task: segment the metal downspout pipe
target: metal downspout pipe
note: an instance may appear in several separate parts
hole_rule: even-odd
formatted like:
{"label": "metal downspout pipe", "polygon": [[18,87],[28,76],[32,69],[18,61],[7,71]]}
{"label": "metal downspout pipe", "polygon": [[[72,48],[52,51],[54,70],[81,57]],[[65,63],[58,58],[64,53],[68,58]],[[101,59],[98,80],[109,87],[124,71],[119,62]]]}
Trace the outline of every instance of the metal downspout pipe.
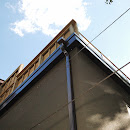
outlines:
{"label": "metal downspout pipe", "polygon": [[67,86],[68,98],[68,102],[70,102],[68,105],[69,116],[70,126],[70,130],[76,130],[77,128],[75,114],[75,107],[73,102],[70,101],[74,100],[73,99],[73,92],[71,78],[70,62],[70,60],[69,55],[66,49],[66,43],[65,45],[66,42],[62,36],[57,42],[60,44],[61,44],[61,49],[64,54],[66,58],[66,70],[67,82]]}

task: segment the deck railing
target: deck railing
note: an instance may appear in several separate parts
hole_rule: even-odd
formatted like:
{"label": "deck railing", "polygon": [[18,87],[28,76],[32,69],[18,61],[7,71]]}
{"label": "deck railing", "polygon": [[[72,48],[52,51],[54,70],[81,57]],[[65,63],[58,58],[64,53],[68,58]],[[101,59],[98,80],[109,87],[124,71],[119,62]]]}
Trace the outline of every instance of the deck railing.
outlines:
{"label": "deck railing", "polygon": [[0,103],[4,101],[4,99],[6,99],[15,89],[17,79],[17,75],[21,72],[23,68],[23,64],[22,64],[8,77],[0,87],[1,87],[0,98]]}
{"label": "deck railing", "polygon": [[[13,73],[0,87],[2,87],[2,91],[0,93],[0,103],[1,103],[16,89],[23,81],[27,79],[28,76],[32,74],[32,72],[38,68],[42,62],[46,60],[59,46],[59,43],[58,45],[57,41],[60,37],[64,37],[66,40],[73,32],[74,34],[74,32],[78,34],[78,30],[76,22],[73,20],[71,20],[58,34],[42,51],[25,67],[22,71],[21,68],[24,66],[22,65],[16,69]],[[20,69],[20,72],[19,70]]]}
{"label": "deck railing", "polygon": [[[31,62],[23,69],[23,64],[20,65],[7,79],[0,87],[2,88],[0,94],[0,103],[2,103],[17,87],[32,74],[32,72],[38,68],[42,62],[43,62],[59,47],[59,43],[58,45],[57,41],[60,37],[64,37],[66,39],[74,32],[79,35],[85,48],[89,49],[95,56],[96,53],[97,58],[102,62],[110,69],[113,71],[118,70],[118,67],[113,63],[102,53],[90,42],[79,32],[78,31],[77,25],[75,21],[73,20],[66,25],[56,37],[43,49]],[[129,83],[130,83],[130,78],[126,75],[120,70],[120,71],[116,73],[118,76],[122,78]]]}

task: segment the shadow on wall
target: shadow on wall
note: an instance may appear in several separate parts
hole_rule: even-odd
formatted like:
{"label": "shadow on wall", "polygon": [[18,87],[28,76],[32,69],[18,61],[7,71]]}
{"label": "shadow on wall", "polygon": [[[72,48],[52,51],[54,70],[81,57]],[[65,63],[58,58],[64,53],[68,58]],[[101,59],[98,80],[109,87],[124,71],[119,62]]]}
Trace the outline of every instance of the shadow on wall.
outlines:
{"label": "shadow on wall", "polygon": [[91,116],[89,120],[86,121],[89,122],[93,125],[99,126],[97,128],[97,129],[104,130],[130,130],[130,121],[129,117],[130,118],[128,114],[126,113],[120,112],[122,113],[116,113],[114,117],[112,118],[108,116],[104,117],[103,116],[102,114],[96,114],[92,116]]}
{"label": "shadow on wall", "polygon": [[[130,130],[130,116],[126,105],[119,93],[110,87],[109,85],[104,84],[95,88],[91,91],[76,101],[76,110],[77,122],[77,126],[78,130]],[[83,82],[79,84],[82,86],[92,87],[90,86],[94,84],[84,82],[86,83],[84,84]]]}

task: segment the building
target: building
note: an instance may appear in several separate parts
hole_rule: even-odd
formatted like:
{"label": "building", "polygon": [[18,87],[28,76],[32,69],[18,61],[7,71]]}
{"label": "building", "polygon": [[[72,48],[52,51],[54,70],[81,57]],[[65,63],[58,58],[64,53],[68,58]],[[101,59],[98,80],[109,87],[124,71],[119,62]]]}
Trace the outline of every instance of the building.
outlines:
{"label": "building", "polygon": [[109,130],[115,130],[130,129],[130,117],[129,113],[130,99],[130,85],[129,78],[121,72],[115,71],[116,69],[120,70],[110,61],[96,48],[86,39],[82,35],[78,30],[75,20],[71,20],[61,31],[30,63],[23,69],[23,65],[20,65],[14,72],[2,85],[2,90],[0,96],[0,102],[1,100],[0,109],[0,130],[4,130],[8,129],[15,130],[27,130],[31,129],[40,130]]}

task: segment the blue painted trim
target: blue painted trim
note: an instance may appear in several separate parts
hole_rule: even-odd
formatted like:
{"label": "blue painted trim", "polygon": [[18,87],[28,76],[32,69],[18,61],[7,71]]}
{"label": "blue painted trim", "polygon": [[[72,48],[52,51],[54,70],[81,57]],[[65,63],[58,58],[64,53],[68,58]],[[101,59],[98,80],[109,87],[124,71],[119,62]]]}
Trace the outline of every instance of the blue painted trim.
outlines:
{"label": "blue painted trim", "polygon": [[[62,54],[63,54],[60,48],[61,47],[58,47],[43,63],[28,77],[27,78],[27,79],[20,84],[19,87],[18,87],[4,100],[0,105],[0,111],[6,107],[21,91],[30,84],[33,80],[37,78],[39,74],[41,74],[51,63],[55,61],[56,57],[57,58]],[[76,39],[74,32],[70,37],[65,40],[68,42],[67,48],[68,47],[73,43],[73,41],[77,40]]]}
{"label": "blue painted trim", "polygon": [[[64,58],[64,56],[62,52],[59,47],[38,67],[26,80],[19,85],[20,86],[8,96],[0,105],[0,111],[2,111],[10,102],[14,102],[13,101],[17,95],[21,93],[31,82],[37,78],[39,74],[40,74],[46,70],[48,66],[49,66],[54,62],[55,62],[56,59],[61,56],[62,54]],[[65,40],[68,42],[67,49],[71,47],[73,44],[74,46],[74,47],[78,45],[78,46],[82,47],[84,46],[80,44],[83,43],[85,44],[79,36],[75,33],[74,33]],[[88,51],[89,51],[91,55],[93,55],[97,61],[98,58],[99,61],[97,62],[100,62],[103,64],[99,64],[108,69],[109,73],[112,72],[110,68],[107,67],[109,66],[107,66],[102,62],[106,62],[104,61],[101,62],[100,58],[97,54],[94,55],[95,52],[93,50],[89,50],[92,48],[87,48],[83,50]],[[116,75],[116,77],[119,81],[121,83],[124,85],[125,83],[126,89],[127,87],[130,93],[130,84],[125,82],[123,78],[120,76],[119,78],[119,75]],[[79,44],[74,44],[77,43]]]}

